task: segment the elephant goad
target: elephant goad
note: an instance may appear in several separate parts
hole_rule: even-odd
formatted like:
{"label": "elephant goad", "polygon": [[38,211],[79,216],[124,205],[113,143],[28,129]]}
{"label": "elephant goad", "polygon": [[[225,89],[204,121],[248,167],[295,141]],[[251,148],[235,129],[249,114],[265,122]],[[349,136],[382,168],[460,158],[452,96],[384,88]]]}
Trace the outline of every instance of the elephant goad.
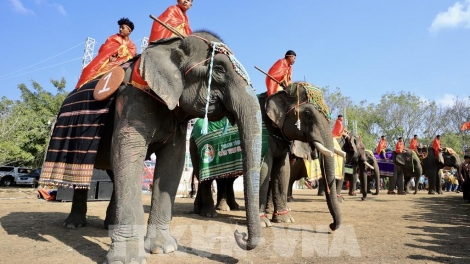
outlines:
{"label": "elephant goad", "polygon": [[[97,152],[96,159],[86,166],[109,170],[114,182],[114,194],[109,205],[105,222],[113,229],[111,238],[112,243],[106,258],[106,263],[145,263],[146,253],[167,253],[177,250],[177,241],[170,233],[170,225],[176,192],[184,168],[186,141],[186,128],[188,120],[197,117],[206,117],[211,120],[219,120],[225,116],[233,123],[237,123],[241,138],[240,145],[244,156],[243,167],[246,194],[245,198],[248,236],[245,240],[244,234],[236,234],[236,243],[244,249],[254,249],[261,241],[261,232],[258,205],[258,195],[261,155],[260,151],[257,147],[261,141],[261,111],[247,73],[231,52],[218,38],[209,32],[201,31],[184,38],[170,38],[151,43],[138,59],[127,68],[124,82],[108,103],[109,114],[105,120],[100,120],[105,124]],[[152,199],[146,234],[143,229],[144,223],[144,213],[141,198],[141,177],[145,158],[148,153],[155,153],[157,157],[155,166]],[[87,190],[75,188],[71,212],[64,224],[69,227],[73,227],[86,224],[86,206]],[[69,98],[77,94],[83,94],[93,90],[96,80],[72,92]],[[146,82],[148,88],[139,86],[137,81]],[[133,76],[140,71],[141,81]],[[59,124],[63,115],[59,114]]]}
{"label": "elephant goad", "polygon": [[[261,217],[263,226],[271,226],[271,222],[267,217],[266,212],[268,201],[268,193],[272,193],[273,203],[273,211],[272,222],[293,222],[293,217],[287,206],[287,192],[290,174],[289,152],[292,139],[296,141],[303,148],[297,148],[296,155],[308,158],[311,153],[317,150],[325,155],[321,167],[322,175],[326,175],[330,191],[326,198],[329,210],[333,218],[333,223],[329,225],[332,230],[339,228],[341,221],[341,214],[339,204],[336,198],[337,194],[334,174],[335,168],[333,156],[334,149],[330,126],[329,111],[323,100],[320,89],[304,82],[296,82],[283,91],[278,92],[269,97],[264,94],[257,96],[261,107],[262,119],[266,128],[267,136],[266,152],[261,165],[261,181],[259,197],[259,213]],[[198,194],[201,198],[196,197],[195,210],[206,215],[215,216],[214,207],[209,187],[204,188],[206,182],[210,185],[210,181],[203,181],[198,188]],[[200,157],[193,158],[199,154],[194,147],[194,141],[192,155],[193,164],[199,164]],[[259,142],[256,147],[261,151],[263,143]],[[199,168],[194,168],[195,173],[199,173]],[[213,149],[216,154],[218,149]],[[233,172],[237,168],[231,168]]]}

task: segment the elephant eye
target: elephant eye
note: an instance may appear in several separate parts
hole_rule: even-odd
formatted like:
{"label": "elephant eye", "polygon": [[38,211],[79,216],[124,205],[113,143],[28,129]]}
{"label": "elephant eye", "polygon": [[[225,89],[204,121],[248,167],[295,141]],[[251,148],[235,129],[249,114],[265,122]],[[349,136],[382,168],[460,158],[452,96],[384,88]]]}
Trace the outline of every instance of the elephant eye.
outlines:
{"label": "elephant eye", "polygon": [[215,65],[213,69],[214,71],[225,74],[226,72],[225,68],[223,66],[219,65]]}

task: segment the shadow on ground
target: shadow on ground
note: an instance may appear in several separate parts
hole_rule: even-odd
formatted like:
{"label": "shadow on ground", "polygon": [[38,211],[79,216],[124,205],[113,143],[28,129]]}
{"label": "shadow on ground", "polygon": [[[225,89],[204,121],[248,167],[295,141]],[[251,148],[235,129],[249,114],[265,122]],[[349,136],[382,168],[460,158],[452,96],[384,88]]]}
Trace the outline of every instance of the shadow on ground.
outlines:
{"label": "shadow on ground", "polygon": [[[423,212],[415,215],[407,215],[403,217],[410,221],[419,221],[429,223],[429,225],[415,226],[407,226],[413,230],[418,230],[423,232],[409,233],[418,241],[427,244],[426,246],[409,243],[405,244],[410,247],[423,249],[440,254],[448,255],[450,257],[435,257],[427,255],[411,255],[407,257],[414,260],[431,261],[435,261],[449,263],[470,263],[470,254],[469,250],[470,236],[470,220],[469,216],[470,210],[470,204],[463,201],[462,195],[443,196],[437,195],[415,200],[416,208]],[[434,224],[442,224],[438,228]],[[446,227],[441,226],[446,223]]]}

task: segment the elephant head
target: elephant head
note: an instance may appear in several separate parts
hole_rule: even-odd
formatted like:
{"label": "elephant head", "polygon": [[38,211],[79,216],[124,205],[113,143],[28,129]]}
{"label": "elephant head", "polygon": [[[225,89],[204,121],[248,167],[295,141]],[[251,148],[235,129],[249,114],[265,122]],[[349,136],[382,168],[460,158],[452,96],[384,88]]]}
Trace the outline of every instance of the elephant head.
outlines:
{"label": "elephant head", "polygon": [[334,150],[333,141],[330,125],[330,117],[329,110],[324,101],[320,89],[307,83],[297,82],[291,85],[285,90],[272,95],[266,100],[266,113],[269,118],[281,131],[283,135],[291,140],[295,140],[308,142],[311,148],[309,151],[316,149],[323,154],[322,173],[328,182],[329,192],[327,196],[327,203],[334,222],[329,226],[333,230],[339,228],[341,221],[341,214],[338,200],[336,198],[335,168],[333,154]]}
{"label": "elephant head", "polygon": [[448,167],[452,167],[458,169],[461,163],[459,155],[453,150],[449,148],[445,148],[442,154],[442,155],[444,159],[444,166]]}
{"label": "elephant head", "polygon": [[253,249],[260,242],[261,233],[258,210],[260,165],[261,161],[261,114],[259,104],[247,73],[243,66],[239,63],[230,50],[222,42],[219,37],[206,31],[201,31],[184,38],[172,38],[152,43],[142,54],[139,68],[142,76],[153,92],[164,101],[170,110],[174,109],[178,106],[189,117],[203,117],[207,120],[217,121],[226,115],[232,124],[236,123],[239,130],[243,157],[245,200],[248,228],[248,239],[242,238],[242,235],[236,235],[236,239],[239,246],[245,249]]}

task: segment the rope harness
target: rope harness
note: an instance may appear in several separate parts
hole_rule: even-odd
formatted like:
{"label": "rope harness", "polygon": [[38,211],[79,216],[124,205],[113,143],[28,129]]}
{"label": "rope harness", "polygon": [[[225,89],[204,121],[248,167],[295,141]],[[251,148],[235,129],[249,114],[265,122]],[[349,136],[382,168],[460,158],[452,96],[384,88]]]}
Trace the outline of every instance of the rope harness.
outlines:
{"label": "rope harness", "polygon": [[214,59],[216,52],[218,53],[227,55],[232,64],[232,66],[237,73],[241,77],[247,82],[248,86],[252,87],[252,83],[246,70],[242,64],[237,60],[233,53],[224,43],[220,42],[210,41],[200,36],[196,35],[190,35],[187,37],[195,37],[200,39],[207,43],[212,49],[210,57],[200,62],[195,64],[188,69],[185,73],[186,75],[195,67],[208,61],[210,61],[209,68],[209,72],[207,92],[204,121],[201,131],[203,135],[207,135],[208,123],[208,117],[207,117],[210,99],[211,83],[212,79],[213,65]]}

